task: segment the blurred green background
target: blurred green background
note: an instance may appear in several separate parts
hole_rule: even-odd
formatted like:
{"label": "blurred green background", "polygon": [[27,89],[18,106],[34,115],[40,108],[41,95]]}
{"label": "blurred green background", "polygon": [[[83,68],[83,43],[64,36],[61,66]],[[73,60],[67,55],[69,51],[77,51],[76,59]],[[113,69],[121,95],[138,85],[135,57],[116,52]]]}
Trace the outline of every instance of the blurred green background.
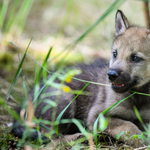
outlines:
{"label": "blurred green background", "polygon": [[[4,49],[16,49],[11,45],[7,42],[11,41],[24,50],[27,46],[31,38],[33,38],[30,48],[28,52],[34,59],[44,59],[44,57],[51,46],[53,47],[53,51],[51,57],[59,54],[63,51],[66,46],[76,39],[102,15],[111,5],[115,1],[111,0],[81,0],[83,1],[77,0],[58,0],[53,0],[49,1],[43,0],[4,0],[0,1],[1,21],[0,27],[1,31],[1,51],[4,51]],[[86,63],[90,60],[95,57],[102,57],[109,58],[110,54],[110,49],[113,39],[115,31],[115,14],[117,9],[121,9],[125,14],[129,20],[136,24],[144,26],[145,24],[143,9],[143,1],[135,0],[118,0],[118,3],[122,1],[123,3],[118,7],[114,9],[90,32],[77,44],[75,48],[70,51],[74,54],[70,55],[71,60],[67,58],[68,62],[71,63],[84,61]]]}

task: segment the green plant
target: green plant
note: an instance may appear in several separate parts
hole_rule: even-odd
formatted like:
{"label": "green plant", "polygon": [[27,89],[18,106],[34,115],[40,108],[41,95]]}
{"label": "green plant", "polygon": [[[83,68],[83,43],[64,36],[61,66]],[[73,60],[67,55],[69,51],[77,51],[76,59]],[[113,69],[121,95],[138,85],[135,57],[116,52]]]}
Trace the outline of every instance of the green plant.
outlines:
{"label": "green plant", "polygon": [[18,0],[13,0],[15,1],[7,0],[2,0],[0,3],[0,30],[4,32],[5,33],[10,33],[10,32],[15,36],[19,36],[22,32],[24,28],[28,15],[32,6],[33,0],[22,0],[24,1]]}

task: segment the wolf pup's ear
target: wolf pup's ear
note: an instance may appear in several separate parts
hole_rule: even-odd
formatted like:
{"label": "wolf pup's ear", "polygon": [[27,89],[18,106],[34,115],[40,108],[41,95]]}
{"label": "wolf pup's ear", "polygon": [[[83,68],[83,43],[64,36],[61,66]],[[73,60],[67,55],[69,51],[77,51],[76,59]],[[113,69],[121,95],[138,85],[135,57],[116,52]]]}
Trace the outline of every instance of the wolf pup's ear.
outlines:
{"label": "wolf pup's ear", "polygon": [[116,21],[115,19],[116,23],[115,27],[116,25],[116,36],[124,33],[127,28],[129,27],[129,23],[127,19],[121,10],[118,10],[116,14]]}

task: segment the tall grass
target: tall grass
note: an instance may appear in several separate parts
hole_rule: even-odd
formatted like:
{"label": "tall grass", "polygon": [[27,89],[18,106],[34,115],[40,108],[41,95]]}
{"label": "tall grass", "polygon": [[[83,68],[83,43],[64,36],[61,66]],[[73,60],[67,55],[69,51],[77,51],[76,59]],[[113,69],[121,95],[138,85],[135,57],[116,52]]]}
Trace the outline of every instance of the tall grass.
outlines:
{"label": "tall grass", "polygon": [[14,78],[11,88],[7,97],[6,104],[10,96],[10,94],[14,85],[15,85],[16,81],[20,74],[22,69],[22,65],[26,56],[27,51],[29,47],[32,40],[32,38],[28,45],[25,52],[23,57],[20,63]]}
{"label": "tall grass", "polygon": [[12,36],[19,36],[22,32],[24,28],[28,15],[32,6],[33,0],[13,0],[15,1],[7,0],[2,0],[0,3],[0,30],[5,33],[10,33],[14,35]]}

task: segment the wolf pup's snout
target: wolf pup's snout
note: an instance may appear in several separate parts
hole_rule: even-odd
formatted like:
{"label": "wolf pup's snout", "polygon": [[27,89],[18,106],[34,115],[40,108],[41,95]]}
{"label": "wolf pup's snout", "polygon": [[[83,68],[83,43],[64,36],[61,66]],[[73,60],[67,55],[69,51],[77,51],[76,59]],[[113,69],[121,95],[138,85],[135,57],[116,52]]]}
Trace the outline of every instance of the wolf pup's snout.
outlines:
{"label": "wolf pup's snout", "polygon": [[119,75],[119,71],[115,70],[109,70],[107,74],[108,75],[108,79],[111,81],[115,81],[118,77]]}

